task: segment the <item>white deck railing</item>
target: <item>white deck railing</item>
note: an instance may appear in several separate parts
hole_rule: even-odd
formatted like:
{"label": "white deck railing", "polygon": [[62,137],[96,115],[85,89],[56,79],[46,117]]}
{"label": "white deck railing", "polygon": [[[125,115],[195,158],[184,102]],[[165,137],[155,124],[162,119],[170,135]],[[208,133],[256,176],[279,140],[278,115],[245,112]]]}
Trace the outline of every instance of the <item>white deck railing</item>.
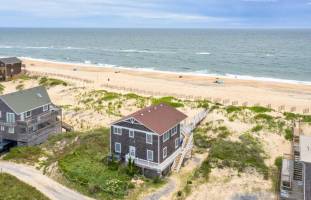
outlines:
{"label": "white deck railing", "polygon": [[131,158],[135,163],[137,166],[151,169],[159,171],[162,171],[167,168],[170,164],[174,162],[175,158],[181,153],[181,148],[180,148],[177,150],[171,155],[169,157],[165,159],[165,161],[159,164],[159,163],[154,162],[142,159],[136,157],[134,158],[132,157],[128,154],[126,154],[126,163]]}

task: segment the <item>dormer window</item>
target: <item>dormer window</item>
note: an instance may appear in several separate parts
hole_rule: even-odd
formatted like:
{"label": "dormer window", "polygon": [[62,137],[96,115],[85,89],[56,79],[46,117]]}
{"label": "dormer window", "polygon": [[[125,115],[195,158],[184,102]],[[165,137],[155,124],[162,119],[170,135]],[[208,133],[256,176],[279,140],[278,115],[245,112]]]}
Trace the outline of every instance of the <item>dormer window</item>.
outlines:
{"label": "dormer window", "polygon": [[45,105],[44,107],[43,105],[43,112],[45,112],[49,110],[49,105]]}
{"label": "dormer window", "polygon": [[25,118],[27,118],[31,117],[31,111],[29,111],[25,113]]}

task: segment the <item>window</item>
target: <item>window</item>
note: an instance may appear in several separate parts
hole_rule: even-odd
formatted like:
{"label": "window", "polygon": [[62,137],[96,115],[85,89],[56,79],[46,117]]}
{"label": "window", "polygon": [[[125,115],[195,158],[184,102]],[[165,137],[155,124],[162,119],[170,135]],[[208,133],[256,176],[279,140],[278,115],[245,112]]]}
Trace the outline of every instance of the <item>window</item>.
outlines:
{"label": "window", "polygon": [[163,135],[163,142],[167,141],[169,139],[170,135],[169,131],[167,132]]}
{"label": "window", "polygon": [[45,105],[44,107],[43,105],[43,112],[45,112],[49,110],[49,105]]}
{"label": "window", "polygon": [[15,123],[15,114],[13,113],[6,113],[6,121],[9,123]]}
{"label": "window", "polygon": [[151,150],[147,150],[147,160],[149,161],[153,161],[153,151]]}
{"label": "window", "polygon": [[129,154],[131,158],[135,158],[136,156],[136,148],[133,146],[129,146]]}
{"label": "window", "polygon": [[4,131],[5,129],[5,127],[3,126],[1,126],[1,131]]}
{"label": "window", "polygon": [[176,150],[179,146],[180,141],[178,137],[176,140],[175,138],[175,148]]}
{"label": "window", "polygon": [[146,143],[148,144],[152,144],[153,140],[152,142],[152,134],[146,133]]}
{"label": "window", "polygon": [[134,130],[129,130],[129,136],[130,138],[134,138]]}
{"label": "window", "polygon": [[115,145],[115,152],[117,153],[121,153],[121,144],[116,142]]}
{"label": "window", "polygon": [[113,130],[114,134],[121,135],[122,135],[122,128],[116,127],[114,127]]}
{"label": "window", "polygon": [[2,118],[2,111],[0,111],[0,118]]}
{"label": "window", "polygon": [[171,136],[175,135],[177,132],[177,126],[171,129]]}
{"label": "window", "polygon": [[27,118],[31,117],[31,111],[27,111],[29,112],[26,112],[25,118]]}
{"label": "window", "polygon": [[167,157],[167,147],[164,147],[163,150],[163,159]]}
{"label": "window", "polygon": [[9,127],[8,132],[12,134],[14,134],[14,127]]}

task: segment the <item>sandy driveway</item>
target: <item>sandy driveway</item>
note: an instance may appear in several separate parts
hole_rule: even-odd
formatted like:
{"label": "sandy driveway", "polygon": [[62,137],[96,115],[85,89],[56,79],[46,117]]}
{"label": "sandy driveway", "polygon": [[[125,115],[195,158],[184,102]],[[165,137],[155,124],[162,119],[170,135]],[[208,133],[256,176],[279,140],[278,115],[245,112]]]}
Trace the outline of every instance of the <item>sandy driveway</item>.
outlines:
{"label": "sandy driveway", "polygon": [[16,177],[22,181],[34,187],[44,194],[45,195],[52,200],[91,200],[91,198],[85,196],[77,192],[67,188],[46,176],[42,174],[42,172],[30,166],[19,164],[12,163],[10,162],[0,161],[0,170],[1,172],[5,172],[15,176]]}

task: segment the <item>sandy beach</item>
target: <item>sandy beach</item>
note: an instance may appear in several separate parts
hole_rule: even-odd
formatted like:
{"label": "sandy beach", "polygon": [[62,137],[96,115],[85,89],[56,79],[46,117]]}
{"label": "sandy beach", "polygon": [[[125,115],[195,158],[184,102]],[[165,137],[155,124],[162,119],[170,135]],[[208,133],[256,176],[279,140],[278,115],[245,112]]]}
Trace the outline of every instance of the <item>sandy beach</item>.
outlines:
{"label": "sandy beach", "polygon": [[42,73],[46,73],[53,76],[63,75],[72,78],[79,78],[91,81],[94,88],[121,90],[121,92],[130,92],[143,93],[151,95],[169,95],[181,97],[196,98],[205,98],[227,104],[246,105],[250,106],[255,105],[270,106],[275,109],[302,113],[310,111],[311,101],[311,86],[303,84],[296,84],[272,82],[267,81],[245,80],[233,79],[221,77],[223,84],[218,84],[214,83],[217,77],[213,77],[201,75],[194,75],[137,70],[132,70],[119,68],[103,67],[99,67],[94,65],[82,64],[72,64],[34,60],[30,59],[23,59],[26,69],[32,72]]}

